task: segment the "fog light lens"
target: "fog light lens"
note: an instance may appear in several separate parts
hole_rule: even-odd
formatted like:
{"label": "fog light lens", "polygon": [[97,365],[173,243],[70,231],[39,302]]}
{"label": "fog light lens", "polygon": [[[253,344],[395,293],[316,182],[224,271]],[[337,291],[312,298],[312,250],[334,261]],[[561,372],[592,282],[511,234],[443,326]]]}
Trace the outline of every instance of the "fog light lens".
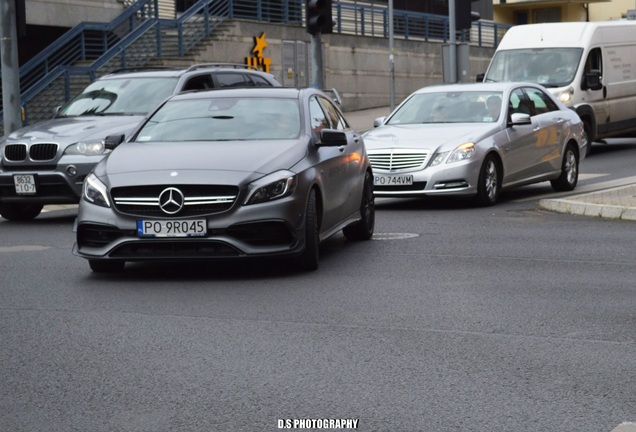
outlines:
{"label": "fog light lens", "polygon": [[66,171],[69,176],[73,176],[77,175],[77,170],[75,166],[71,165],[66,168]]}

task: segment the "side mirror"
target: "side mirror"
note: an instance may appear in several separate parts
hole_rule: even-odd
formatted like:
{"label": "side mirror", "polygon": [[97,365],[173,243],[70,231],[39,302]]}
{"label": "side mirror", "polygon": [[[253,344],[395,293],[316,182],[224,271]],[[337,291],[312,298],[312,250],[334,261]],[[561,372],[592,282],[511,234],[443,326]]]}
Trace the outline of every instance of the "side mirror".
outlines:
{"label": "side mirror", "polygon": [[483,82],[485,77],[485,74],[483,73],[481,73],[476,75],[476,82]]}
{"label": "side mirror", "polygon": [[599,70],[591,70],[586,74],[584,75],[582,89],[585,90],[599,90],[603,88],[601,81],[601,74]]}
{"label": "side mirror", "polygon": [[345,132],[340,131],[332,129],[322,129],[319,134],[320,138],[319,146],[328,146],[335,147],[344,146],[348,144],[347,136]]}
{"label": "side mirror", "polygon": [[531,124],[531,118],[529,114],[521,113],[513,113],[511,116],[511,120],[510,124],[511,126],[515,126],[526,125]]}
{"label": "side mirror", "polygon": [[386,118],[387,117],[378,117],[380,118],[376,118],[373,123],[374,128],[381,126]]}
{"label": "side mirror", "polygon": [[125,141],[125,135],[123,134],[118,134],[114,135],[110,135],[105,138],[105,149],[109,150],[113,150],[123,142]]}

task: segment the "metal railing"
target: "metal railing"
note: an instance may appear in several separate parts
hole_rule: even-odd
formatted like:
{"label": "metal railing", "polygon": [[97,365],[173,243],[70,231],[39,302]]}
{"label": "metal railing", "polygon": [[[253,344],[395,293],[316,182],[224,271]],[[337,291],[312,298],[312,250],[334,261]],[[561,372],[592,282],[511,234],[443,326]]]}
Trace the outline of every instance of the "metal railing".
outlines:
{"label": "metal railing", "polygon": [[[153,59],[165,56],[184,56],[203,39],[209,37],[217,26],[226,19],[245,19],[279,23],[303,25],[304,0],[200,0],[176,19],[163,19],[158,17],[158,0],[138,0],[110,23],[80,23],[20,68],[21,105],[26,115],[24,125],[51,117],[53,107],[64,103],[96,77],[120,68],[143,66]],[[333,16],[336,21],[335,33],[388,38],[389,18],[387,4],[378,1],[334,0],[333,5]],[[394,14],[394,37],[407,39],[448,41],[448,17],[438,15],[396,10]],[[482,46],[496,47],[509,25],[480,21],[474,24],[472,29],[461,32],[459,40]],[[2,113],[0,111],[0,137],[3,130]],[[86,67],[76,65],[87,62]]]}

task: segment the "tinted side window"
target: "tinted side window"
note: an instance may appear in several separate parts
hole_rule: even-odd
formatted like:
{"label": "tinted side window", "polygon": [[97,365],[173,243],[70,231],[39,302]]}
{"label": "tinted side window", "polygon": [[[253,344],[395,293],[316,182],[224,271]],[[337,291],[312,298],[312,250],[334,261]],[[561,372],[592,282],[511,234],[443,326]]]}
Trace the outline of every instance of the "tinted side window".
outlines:
{"label": "tinted side window", "polygon": [[330,126],[332,129],[343,130],[347,129],[348,126],[345,120],[339,112],[332,102],[327,99],[321,97],[320,100],[323,105],[327,111],[330,122]]}
{"label": "tinted side window", "polygon": [[323,129],[329,128],[330,126],[329,122],[326,115],[318,101],[315,97],[312,97],[309,102],[310,120],[311,129],[316,133],[319,133]]}
{"label": "tinted side window", "polygon": [[219,88],[230,87],[245,87],[252,86],[250,81],[246,80],[245,76],[241,73],[219,73],[215,75],[217,83]]}
{"label": "tinted side window", "polygon": [[526,88],[525,91],[529,98],[534,104],[534,106],[538,114],[559,110],[558,106],[543,92],[541,90],[533,88]]}
{"label": "tinted side window", "polygon": [[258,75],[248,75],[249,79],[252,81],[254,86],[259,87],[268,87],[272,85],[264,78]]}
{"label": "tinted side window", "polygon": [[182,91],[193,90],[210,89],[214,87],[211,76],[208,74],[204,75],[194,76],[188,79],[182,90]]}

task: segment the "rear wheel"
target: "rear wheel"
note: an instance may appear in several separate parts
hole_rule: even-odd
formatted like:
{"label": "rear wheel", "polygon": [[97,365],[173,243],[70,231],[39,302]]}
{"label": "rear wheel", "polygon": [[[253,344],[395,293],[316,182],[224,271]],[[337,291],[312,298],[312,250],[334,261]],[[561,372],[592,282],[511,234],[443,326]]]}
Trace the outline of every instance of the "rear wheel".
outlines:
{"label": "rear wheel", "polygon": [[92,271],[98,273],[109,273],[120,272],[124,269],[125,265],[125,261],[96,260],[89,260],[89,265]]}
{"label": "rear wheel", "polygon": [[298,259],[298,265],[302,270],[309,271],[313,271],[317,269],[319,265],[319,246],[318,223],[316,196],[315,190],[312,190],[309,195],[305,218],[305,244],[304,249]]}
{"label": "rear wheel", "polygon": [[578,180],[578,172],[579,158],[573,146],[570,144],[566,146],[563,158],[560,177],[550,182],[554,190],[559,191],[571,191],[576,187]]}
{"label": "rear wheel", "polygon": [[500,190],[500,173],[499,166],[495,157],[491,154],[485,158],[481,168],[478,180],[478,190],[476,199],[478,204],[484,206],[493,206],[497,201]]}
{"label": "rear wheel", "polygon": [[8,204],[0,204],[0,215],[4,218],[8,220],[15,221],[22,221],[31,220],[38,216],[41,212],[43,205],[37,204]]}
{"label": "rear wheel", "polygon": [[365,176],[365,180],[360,208],[361,219],[357,222],[344,228],[343,233],[347,239],[356,241],[367,240],[371,238],[374,232],[375,210],[373,187],[373,180],[371,175],[368,171]]}

